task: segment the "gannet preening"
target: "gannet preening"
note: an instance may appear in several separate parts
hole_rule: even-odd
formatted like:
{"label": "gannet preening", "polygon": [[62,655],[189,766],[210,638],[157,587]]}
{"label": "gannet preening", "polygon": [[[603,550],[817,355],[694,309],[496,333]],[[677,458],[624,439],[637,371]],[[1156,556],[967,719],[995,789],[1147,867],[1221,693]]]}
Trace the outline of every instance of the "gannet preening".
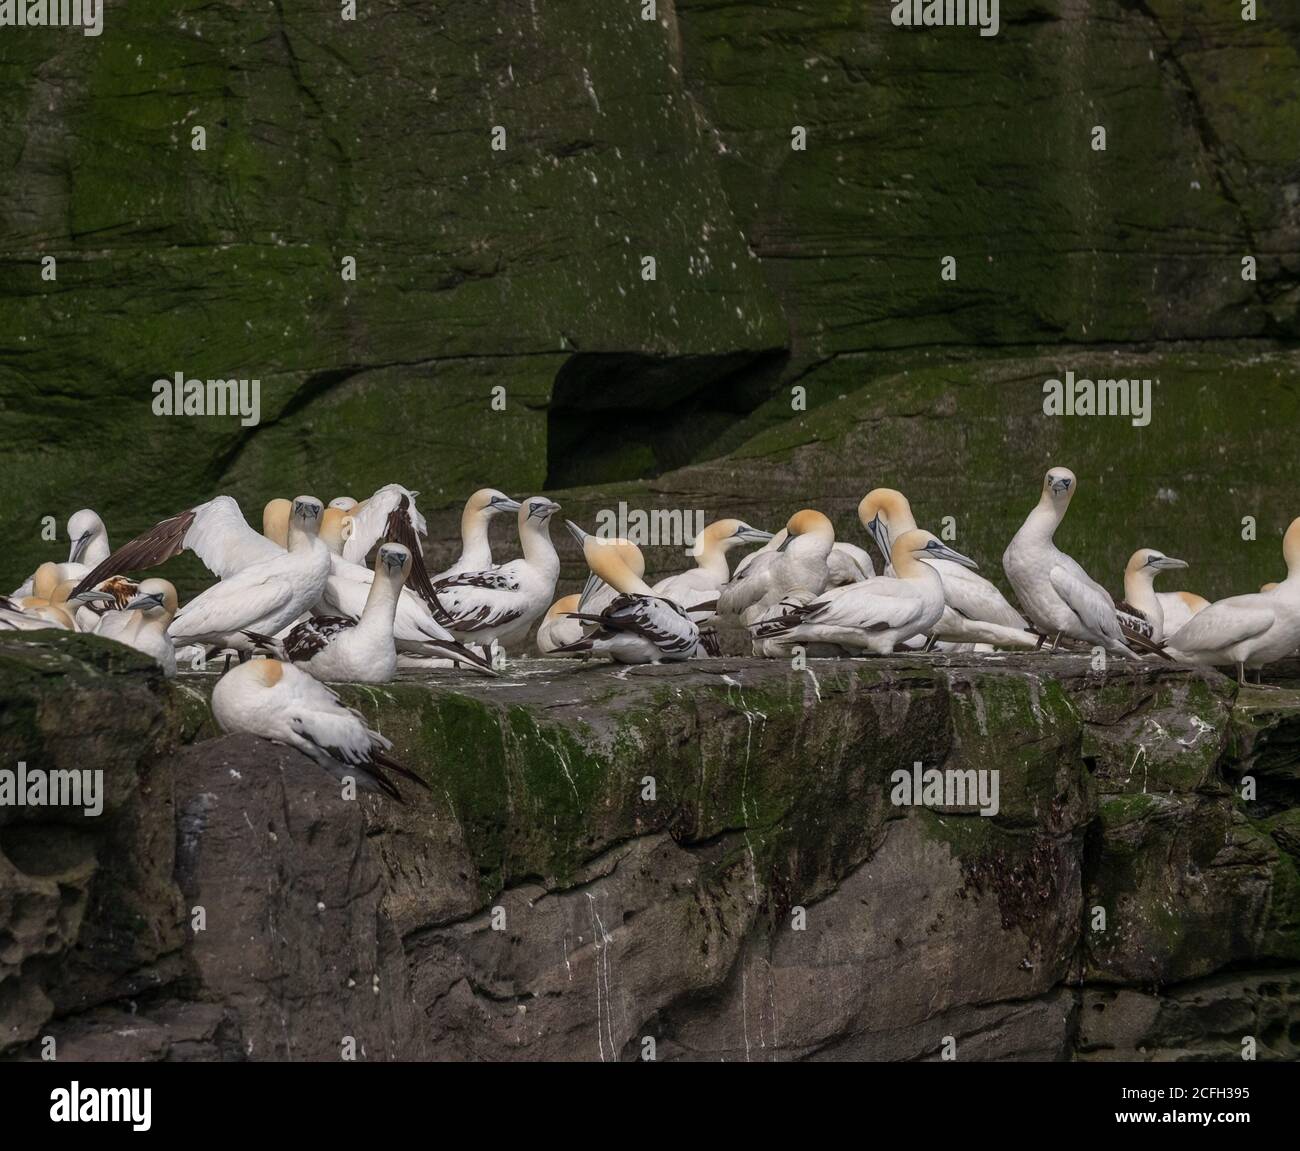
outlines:
{"label": "gannet preening", "polygon": [[537,649],[541,655],[550,655],[560,648],[583,639],[583,629],[581,621],[571,617],[570,613],[578,611],[581,597],[577,594],[571,594],[556,600],[547,611],[538,629],[536,640]]}
{"label": "gannet preening", "polygon": [[936,568],[941,561],[974,568],[975,562],[947,546],[929,532],[913,529],[899,535],[892,545],[890,557],[895,575],[878,577],[830,589],[804,603],[786,601],[780,614],[773,612],[752,627],[756,642],[778,643],[786,649],[794,645],[831,645],[889,655],[896,645],[913,636],[931,633],[944,615],[944,584]]}
{"label": "gannet preening", "polygon": [[220,728],[229,733],[245,732],[295,747],[340,779],[352,775],[360,784],[371,784],[401,803],[401,794],[386,773],[390,771],[427,789],[426,781],[385,755],[392,743],[367,727],[361,714],[343,705],[334,692],[294,665],[270,658],[258,658],[233,668],[219,680],[212,692],[211,708]]}
{"label": "gannet preening", "polygon": [[570,529],[580,538],[587,563],[592,572],[617,593],[611,603],[599,613],[574,612],[573,619],[594,628],[579,638],[554,650],[555,654],[590,654],[607,655],[616,662],[627,664],[674,662],[712,654],[698,626],[683,607],[673,601],[653,594],[641,578],[633,573],[622,560],[619,549],[606,546],[605,541],[570,524]]}
{"label": "gannet preening", "polygon": [[[1185,561],[1169,557],[1154,549],[1145,548],[1134,552],[1126,566],[1124,580],[1125,600],[1115,606],[1124,631],[1135,633],[1154,645],[1160,645],[1170,632],[1165,623],[1165,606],[1171,600],[1184,607],[1189,607],[1179,593],[1156,594],[1153,581],[1160,572],[1167,570],[1185,569],[1189,566]],[[1187,619],[1192,614],[1189,609]]]}
{"label": "gannet preening", "polygon": [[559,570],[559,560],[549,536],[549,520],[561,506],[542,496],[523,500],[517,518],[523,557],[486,570],[461,573],[435,583],[434,617],[459,640],[480,645],[498,644],[506,647],[521,641],[552,601]]}
{"label": "gannet preening", "polygon": [[688,609],[703,602],[715,599],[719,590],[730,578],[727,555],[731,549],[749,543],[764,543],[772,539],[772,533],[757,529],[738,519],[721,519],[706,526],[697,538],[693,550],[696,561],[695,567],[657,581],[651,589],[654,595],[669,599]]}
{"label": "gannet preening", "polygon": [[[72,515],[67,522],[66,528],[70,542],[68,562],[54,566],[58,569],[56,584],[67,579],[79,580],[93,567],[107,557],[110,551],[106,529],[99,515],[90,509],[81,509]],[[34,586],[35,572],[10,594],[15,599],[28,597],[38,594]]]}
{"label": "gannet preening", "polygon": [[[395,483],[383,486],[368,498],[348,511],[354,521],[354,529],[344,546],[343,559],[365,566],[373,546],[386,539],[401,543],[412,551],[413,561],[421,546],[420,538],[427,535],[427,526],[424,516],[416,509],[415,498],[420,494]],[[402,512],[402,521],[412,534],[402,539],[396,539],[391,518],[395,512]]]}
{"label": "gannet preening", "polygon": [[174,676],[177,669],[175,649],[168,627],[177,610],[177,594],[173,585],[165,579],[149,578],[137,584],[137,593],[122,609],[107,611],[98,618],[95,634],[118,642],[147,654],[160,664],[166,677]]}
{"label": "gannet preening", "polygon": [[331,571],[331,553],[318,536],[324,507],[315,497],[301,496],[293,501],[286,552],[269,540],[264,541],[275,553],[269,558],[243,568],[194,597],[176,613],[170,631],[177,647],[196,642],[219,649],[230,648],[245,654],[255,646],[245,632],[274,635],[319,603]]}
{"label": "gannet preening", "polygon": [[15,630],[28,631],[54,629],[73,631],[77,630],[73,617],[66,608],[35,597],[25,597],[21,600],[6,596],[0,596],[0,630]]}
{"label": "gannet preening", "polygon": [[[607,584],[591,569],[579,598],[579,610],[597,615],[615,599],[619,593]],[[638,578],[643,578],[645,573],[645,559],[638,546],[623,537],[594,537],[603,548],[613,548],[632,574]],[[583,548],[585,557],[585,541],[590,535],[573,522],[566,520],[566,527]]]}
{"label": "gannet preening", "polygon": [[1090,578],[1081,566],[1054,545],[1054,534],[1068,508],[1076,486],[1075,475],[1067,469],[1054,467],[1045,474],[1040,500],[1003,553],[1004,571],[1032,623],[1042,634],[1053,636],[1053,651],[1061,636],[1100,646],[1117,655],[1133,655],[1126,645],[1113,600],[1103,587]]}
{"label": "gannet preening", "polygon": [[[936,640],[951,643],[980,643],[1012,648],[1034,648],[1042,641],[1029,630],[1029,625],[990,580],[963,565],[943,560],[931,560],[931,565],[943,581],[945,603],[943,615],[933,634]],[[877,488],[867,494],[858,505],[859,520],[873,539],[886,561],[886,574],[893,574],[888,567],[893,541],[906,532],[917,528],[909,502],[903,494],[895,489]]]}
{"label": "gannet preening", "polygon": [[1236,665],[1238,684],[1245,685],[1245,668],[1259,669],[1294,652],[1300,644],[1300,517],[1289,525],[1284,537],[1283,549],[1288,571],[1288,577],[1270,591],[1236,596],[1217,601],[1202,610],[1166,640],[1166,651],[1179,662],[1205,666]]}
{"label": "gannet preening", "polygon": [[[827,558],[829,576],[827,586],[838,586],[869,578],[875,574],[874,566],[868,553],[856,545],[836,539]],[[789,534],[787,528],[782,528],[761,548],[748,554],[740,560],[731,576],[733,581],[744,576],[752,562],[766,554],[781,550]]]}
{"label": "gannet preening", "polygon": [[466,571],[485,571],[493,566],[489,535],[489,523],[498,514],[519,512],[519,502],[494,489],[484,488],[473,493],[466,502],[461,516],[461,554],[451,566],[431,578],[435,581],[452,577]]}
{"label": "gannet preening", "polygon": [[828,558],[834,543],[834,530],[830,520],[823,514],[810,508],[794,513],[786,525],[786,538],[772,551],[755,553],[748,564],[738,566],[737,572],[719,591],[717,610],[722,615],[740,614],[746,624],[755,622],[767,608],[777,603],[789,592],[799,588],[818,596],[826,587],[830,578]]}

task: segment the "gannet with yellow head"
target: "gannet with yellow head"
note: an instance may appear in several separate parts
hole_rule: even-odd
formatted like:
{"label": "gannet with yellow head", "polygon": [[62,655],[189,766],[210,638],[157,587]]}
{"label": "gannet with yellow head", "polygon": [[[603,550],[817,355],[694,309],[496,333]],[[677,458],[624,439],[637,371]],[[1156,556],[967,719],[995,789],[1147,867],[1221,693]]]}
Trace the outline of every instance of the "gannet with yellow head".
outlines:
{"label": "gannet with yellow head", "polygon": [[465,571],[478,571],[490,569],[493,565],[489,533],[489,526],[493,518],[504,513],[518,513],[519,502],[493,488],[483,488],[474,492],[465,503],[461,519],[461,551],[456,561],[449,567],[431,578],[435,580],[448,578]]}
{"label": "gannet with yellow head", "polygon": [[583,627],[579,620],[571,618],[570,614],[579,611],[580,595],[575,593],[557,599],[547,611],[539,627],[535,642],[540,655],[550,655],[560,648],[578,641],[583,637]]}
{"label": "gannet with yellow head", "polygon": [[719,591],[718,612],[725,615],[739,614],[746,624],[754,622],[771,606],[777,603],[789,592],[799,588],[818,596],[828,585],[830,578],[828,558],[835,541],[833,525],[827,516],[813,509],[804,509],[791,516],[785,527],[786,537],[773,551],[756,553],[749,564],[743,566]]}
{"label": "gannet with yellow head", "polygon": [[730,576],[726,553],[735,548],[750,543],[765,543],[772,539],[772,533],[754,528],[742,520],[730,518],[714,521],[701,531],[691,550],[697,562],[695,567],[657,581],[653,586],[653,594],[669,599],[688,609],[703,602],[715,599],[718,591]]}
{"label": "gannet with yellow head", "polygon": [[167,629],[178,608],[177,594],[173,585],[165,579],[147,578],[137,585],[136,594],[122,609],[108,611],[98,618],[95,634],[131,647],[148,655],[158,663],[167,677],[175,675],[177,668],[174,643]]}
{"label": "gannet with yellow head", "polygon": [[[1169,557],[1155,549],[1143,548],[1133,553],[1126,566],[1124,578],[1124,601],[1115,606],[1124,631],[1140,635],[1152,644],[1160,644],[1170,632],[1165,619],[1165,605],[1173,601],[1182,608],[1189,608],[1181,593],[1156,593],[1153,581],[1162,571],[1188,568],[1186,561]],[[1183,622],[1193,614],[1188,610]]]}
{"label": "gannet with yellow head", "polygon": [[1245,669],[1258,669],[1292,654],[1300,644],[1300,518],[1295,518],[1284,533],[1283,552],[1288,572],[1287,578],[1269,591],[1235,596],[1214,602],[1199,612],[1166,641],[1166,651],[1180,662],[1198,665],[1219,666],[1235,665],[1239,684],[1245,685]]}
{"label": "gannet with yellow head", "polygon": [[226,733],[247,733],[298,749],[338,778],[352,776],[360,784],[377,788],[400,802],[401,794],[387,773],[394,773],[427,789],[428,783],[386,755],[392,745],[385,737],[367,728],[359,713],[343,705],[336,694],[297,666],[270,658],[258,658],[232,668],[213,688],[211,707],[218,724]]}
{"label": "gannet with yellow head", "polygon": [[1054,466],[1045,474],[1040,499],[1004,552],[1002,566],[1031,622],[1043,634],[1053,636],[1053,651],[1061,635],[1103,648],[1117,655],[1133,655],[1126,643],[1111,595],[1074,560],[1055,546],[1054,535],[1069,506],[1078,484],[1071,470]]}
{"label": "gannet with yellow head", "polygon": [[894,576],[881,576],[828,590],[805,603],[787,602],[779,614],[775,611],[752,627],[756,643],[775,644],[786,650],[795,645],[808,646],[833,645],[841,649],[889,654],[896,645],[918,635],[930,635],[944,614],[944,585],[936,567],[942,562],[974,568],[974,562],[924,530],[910,529],[893,540],[890,555]]}

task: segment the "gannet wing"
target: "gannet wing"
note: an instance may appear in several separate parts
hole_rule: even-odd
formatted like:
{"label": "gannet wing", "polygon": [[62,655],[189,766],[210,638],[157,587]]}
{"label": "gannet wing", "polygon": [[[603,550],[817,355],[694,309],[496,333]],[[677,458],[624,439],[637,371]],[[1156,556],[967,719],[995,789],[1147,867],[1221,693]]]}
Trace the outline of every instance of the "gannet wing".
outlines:
{"label": "gannet wing", "polygon": [[764,553],[760,552],[746,558],[752,560],[742,573],[740,566],[718,593],[718,613],[725,615],[738,614],[761,601],[769,592],[771,585],[771,568],[781,556],[777,552]]}
{"label": "gannet wing", "polygon": [[[405,517],[412,532],[417,537],[427,535],[427,523],[415,506],[415,493],[399,484],[388,484],[381,488],[351,512],[354,531],[343,547],[343,558],[354,563],[365,564],[366,559],[374,545],[384,539],[391,515],[401,507],[403,498],[406,502]],[[418,540],[413,546],[404,540],[395,540],[405,544],[414,556],[423,554]]]}
{"label": "gannet wing", "polygon": [[868,579],[875,575],[874,567],[870,555],[862,548],[847,542],[837,541],[832,547],[828,557],[828,565],[830,572],[830,586],[840,586]]}
{"label": "gannet wing", "polygon": [[[1183,625],[1173,636],[1166,639],[1166,647],[1180,651],[1212,650],[1225,648],[1251,639],[1267,631],[1276,620],[1275,611],[1265,602],[1250,602],[1247,597],[1230,597],[1201,610]],[[1257,601],[1263,597],[1254,596],[1249,598]]]}
{"label": "gannet wing", "polygon": [[306,661],[324,649],[340,635],[355,627],[358,621],[342,616],[316,616],[294,626],[280,645],[285,657],[293,662]]}
{"label": "gannet wing", "polygon": [[608,633],[636,635],[648,641],[658,650],[667,654],[685,654],[693,651],[699,639],[699,630],[677,603],[660,597],[640,595],[619,595],[606,610],[597,617],[586,613],[570,613],[572,618],[595,624]]}
{"label": "gannet wing", "polygon": [[[412,567],[407,583],[425,602],[431,605],[437,602],[424,560],[422,543],[412,517],[413,505],[407,496],[403,493],[387,519],[383,536],[387,541],[403,544],[412,555]],[[418,522],[423,523],[423,517],[419,517]]]}
{"label": "gannet wing", "polygon": [[1080,570],[1076,572],[1059,563],[1050,568],[1049,580],[1053,588],[1088,629],[1098,634],[1122,641],[1122,632],[1113,602],[1108,592]]}
{"label": "gannet wing", "polygon": [[524,610],[518,599],[519,579],[511,563],[498,568],[463,573],[434,584],[434,603],[430,605],[435,620],[454,632],[472,632],[502,625],[521,616]]}
{"label": "gannet wing", "polygon": [[174,636],[230,634],[249,628],[257,630],[257,622],[281,611],[293,598],[294,590],[288,581],[279,577],[270,565],[254,565],[212,586],[179,609],[170,628]]}
{"label": "gannet wing", "polygon": [[978,573],[955,563],[941,561],[932,565],[939,573],[943,583],[945,603],[968,619],[995,624],[1018,630],[1028,629],[1028,623],[992,582]]}

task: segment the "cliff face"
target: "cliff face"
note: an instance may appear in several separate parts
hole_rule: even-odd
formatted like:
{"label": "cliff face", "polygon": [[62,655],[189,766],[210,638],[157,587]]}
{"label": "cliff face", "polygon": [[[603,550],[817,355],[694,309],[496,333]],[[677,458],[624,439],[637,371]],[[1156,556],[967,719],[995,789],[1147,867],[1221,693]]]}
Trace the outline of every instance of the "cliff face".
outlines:
{"label": "cliff face", "polygon": [[[935,1058],[951,1036],[959,1059],[1237,1058],[1248,1034],[1266,1060],[1300,1056],[1300,832],[1296,762],[1300,700],[1291,690],[1241,691],[1223,677],[1152,667],[1092,671],[1084,658],[1004,657],[969,663],[957,657],[811,663],[809,672],[751,659],[616,674],[607,667],[535,663],[491,684],[439,677],[343,691],[431,786],[401,806],[368,794],[347,802],[333,779],[296,752],[247,737],[215,737],[206,705],[210,676],[164,684],[143,662],[95,640],[35,635],[3,642],[0,754],[46,768],[102,765],[109,797],[102,817],[0,807],[0,1046],[11,1058],[34,1054],[53,1035],[61,1058],[338,1058],[349,1035],[360,1058],[627,1059],[656,1059]],[[998,815],[892,804],[891,773],[913,765],[999,773]],[[1242,799],[1242,776],[1255,779],[1254,799]]]}
{"label": "cliff face", "polygon": [[[1071,464],[1109,517],[1077,540],[1083,560],[1104,571],[1147,542],[1185,555],[1207,595],[1277,578],[1273,550],[1235,546],[1242,515],[1256,516],[1262,540],[1290,518],[1286,429],[1296,423],[1300,178],[1291,144],[1300,130],[1300,13],[1276,4],[1244,23],[1236,0],[1005,0],[999,35],[893,28],[887,3],[661,0],[650,22],[639,3],[575,0],[362,3],[356,22],[342,23],[335,0],[185,11],[146,0],[108,10],[101,38],[33,28],[0,44],[0,352],[0,468],[15,569],[49,557],[38,521],[92,504],[119,540],[218,490],[237,496],[252,514],[271,495],[365,493],[396,478],[421,491],[425,509],[450,508],[484,482],[518,493],[597,484],[565,495],[574,510],[675,500],[717,515],[737,496],[751,518],[774,526],[799,502],[827,507],[847,532],[852,502],[881,482],[908,489],[926,519],[957,515],[969,548],[993,557],[1049,458]],[[1153,379],[1152,423],[1042,417],[1040,386],[1063,372]],[[151,415],[151,383],[174,375],[262,380],[262,423]],[[455,513],[433,517],[436,551],[454,534]],[[57,258],[57,281],[41,279],[41,257]],[[806,389],[807,413],[791,408],[793,386]]]}

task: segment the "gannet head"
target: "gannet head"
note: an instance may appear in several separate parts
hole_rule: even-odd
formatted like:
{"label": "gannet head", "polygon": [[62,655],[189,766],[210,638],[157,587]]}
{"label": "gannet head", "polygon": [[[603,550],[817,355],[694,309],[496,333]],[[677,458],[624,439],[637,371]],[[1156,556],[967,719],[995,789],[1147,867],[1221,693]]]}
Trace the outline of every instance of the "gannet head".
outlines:
{"label": "gannet head", "polygon": [[1185,561],[1166,556],[1155,549],[1138,549],[1131,557],[1125,569],[1127,575],[1145,571],[1153,576],[1164,570],[1185,569],[1189,566]]}
{"label": "gannet head", "polygon": [[1288,577],[1300,575],[1300,516],[1292,521],[1284,535],[1283,546],[1283,554],[1288,568]]}
{"label": "gannet head", "polygon": [[287,549],[288,541],[289,524],[292,512],[292,502],[286,499],[279,498],[268,501],[263,511],[263,524],[262,535]]}
{"label": "gannet head", "polygon": [[829,518],[822,513],[813,509],[804,509],[791,516],[786,525],[787,537],[777,550],[786,552],[799,537],[810,537],[823,543],[834,541],[834,528]]}
{"label": "gannet head", "polygon": [[346,512],[354,511],[359,505],[357,500],[349,496],[343,496],[332,499],[329,504],[328,508]]}
{"label": "gannet head", "polygon": [[384,576],[399,583],[404,582],[409,575],[413,561],[412,553],[404,545],[388,542],[381,545],[376,552],[374,572],[378,576]]}
{"label": "gannet head", "polygon": [[321,518],[319,536],[333,554],[342,556],[344,546],[355,530],[355,520],[352,513],[332,506],[325,509]]}
{"label": "gannet head", "polygon": [[79,562],[87,547],[95,538],[106,535],[106,529],[99,515],[90,509],[82,509],[73,514],[67,522],[67,530],[70,543],[69,563]]}
{"label": "gannet head", "polygon": [[891,558],[896,571],[905,574],[912,560],[947,560],[971,569],[977,569],[978,565],[968,557],[956,551],[925,530],[914,529],[904,533],[895,541]]}
{"label": "gannet head", "polygon": [[899,490],[884,487],[873,489],[863,498],[858,507],[858,514],[861,524],[871,535],[882,555],[888,559],[891,555],[893,538],[916,527],[909,501]]}
{"label": "gannet head", "polygon": [[466,502],[465,514],[481,515],[485,518],[490,518],[500,513],[517,512],[520,507],[519,503],[496,489],[484,488],[473,493]]}
{"label": "gannet head", "polygon": [[696,550],[697,554],[709,546],[718,546],[725,550],[748,543],[765,543],[773,538],[773,533],[754,528],[742,520],[731,518],[716,520],[704,528],[696,542]]}
{"label": "gannet head", "polygon": [[1066,468],[1060,467],[1052,467],[1045,475],[1043,486],[1043,497],[1053,505],[1063,507],[1067,505],[1077,486],[1077,481],[1073,472]]}
{"label": "gannet head", "polygon": [[320,530],[324,508],[320,500],[311,496],[304,495],[294,498],[290,523],[292,527],[311,536],[317,536]]}
{"label": "gannet head", "polygon": [[518,517],[518,523],[521,530],[530,523],[540,526],[545,526],[553,515],[561,509],[560,505],[544,497],[530,497],[522,502],[519,508]]}
{"label": "gannet head", "polygon": [[176,590],[169,580],[158,578],[149,578],[140,582],[136,596],[126,606],[126,610],[139,610],[148,618],[170,621],[177,609],[178,601]]}
{"label": "gannet head", "polygon": [[278,684],[284,673],[285,665],[278,660],[271,658],[255,658],[249,662],[241,665],[228,674],[242,674],[263,688],[270,688]]}
{"label": "gannet head", "polygon": [[572,594],[560,598],[554,602],[546,612],[546,620],[554,619],[562,615],[579,610],[580,598],[579,594]]}

